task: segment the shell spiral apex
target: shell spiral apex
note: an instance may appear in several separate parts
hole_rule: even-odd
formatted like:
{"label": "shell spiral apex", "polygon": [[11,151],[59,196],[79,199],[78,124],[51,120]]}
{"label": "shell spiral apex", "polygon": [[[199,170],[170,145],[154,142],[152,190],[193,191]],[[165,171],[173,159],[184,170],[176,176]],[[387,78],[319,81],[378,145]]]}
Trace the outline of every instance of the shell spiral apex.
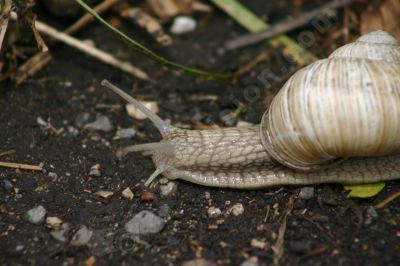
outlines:
{"label": "shell spiral apex", "polygon": [[377,156],[400,152],[400,46],[394,38],[384,31],[375,31],[361,37],[356,41],[339,48],[328,58],[320,60],[300,70],[289,79],[274,99],[268,111],[264,114],[261,125],[261,139],[266,150],[279,162],[294,169],[308,170],[319,169],[343,158],[363,156]]}
{"label": "shell spiral apex", "polygon": [[359,58],[373,60],[381,60],[393,62],[400,62],[400,48],[398,43],[394,37],[384,31],[374,31],[362,36],[352,43],[343,46],[334,51],[328,58]]}

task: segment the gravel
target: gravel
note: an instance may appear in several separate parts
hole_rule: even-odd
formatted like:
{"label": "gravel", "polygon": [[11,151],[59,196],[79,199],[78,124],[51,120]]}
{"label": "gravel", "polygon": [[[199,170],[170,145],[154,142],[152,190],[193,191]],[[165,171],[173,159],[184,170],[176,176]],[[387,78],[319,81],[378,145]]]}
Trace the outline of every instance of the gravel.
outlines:
{"label": "gravel", "polygon": [[29,210],[26,214],[26,220],[33,224],[40,224],[44,221],[47,210],[41,205],[38,206]]}
{"label": "gravel", "polygon": [[146,210],[138,213],[128,222],[125,225],[125,230],[130,233],[137,234],[154,234],[159,232],[163,229],[165,225],[165,220],[160,217],[156,215],[152,212]]}
{"label": "gravel", "polygon": [[113,125],[110,119],[107,117],[103,115],[101,115],[97,117],[95,121],[87,124],[82,128],[85,130],[92,131],[92,132],[96,131],[111,132],[109,131],[113,130]]}
{"label": "gravel", "polygon": [[314,196],[314,187],[304,187],[300,190],[299,197],[302,199],[308,200],[313,198]]}

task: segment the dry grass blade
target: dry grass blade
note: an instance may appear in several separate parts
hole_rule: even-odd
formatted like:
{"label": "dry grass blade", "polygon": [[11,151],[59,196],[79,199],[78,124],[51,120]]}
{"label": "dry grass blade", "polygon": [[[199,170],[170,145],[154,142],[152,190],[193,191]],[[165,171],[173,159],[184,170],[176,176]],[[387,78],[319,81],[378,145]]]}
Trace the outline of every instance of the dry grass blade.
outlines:
{"label": "dry grass blade", "polygon": [[42,171],[43,169],[43,163],[42,163],[38,165],[34,165],[18,163],[2,162],[0,162],[0,167],[12,168],[19,169],[27,170],[38,171]]}
{"label": "dry grass blade", "polygon": [[380,209],[384,207],[389,203],[399,197],[400,197],[400,191],[388,197],[387,198],[376,205],[375,206],[376,209]]}
{"label": "dry grass blade", "polygon": [[133,66],[128,62],[121,61],[117,59],[111,55],[105,52],[94,47],[92,47],[79,40],[76,39],[64,33],[60,32],[53,28],[39,21],[36,21],[36,28],[40,31],[52,37],[77,49],[110,65],[114,67],[124,71],[140,79],[145,80],[150,80],[147,74],[141,70]]}
{"label": "dry grass blade", "polygon": [[280,263],[284,253],[284,240],[287,224],[287,218],[288,216],[291,212],[293,208],[294,200],[294,196],[291,196],[287,204],[285,213],[283,217],[282,216],[282,220],[278,233],[278,237],[275,243],[271,248],[272,248],[274,257],[273,258],[273,264],[276,266],[280,265]]}

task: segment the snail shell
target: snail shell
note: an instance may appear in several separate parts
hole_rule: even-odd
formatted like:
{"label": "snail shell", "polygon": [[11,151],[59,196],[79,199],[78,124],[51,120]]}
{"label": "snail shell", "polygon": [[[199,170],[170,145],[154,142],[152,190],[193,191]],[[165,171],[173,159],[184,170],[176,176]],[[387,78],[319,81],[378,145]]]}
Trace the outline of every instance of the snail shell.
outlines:
{"label": "snail shell", "polygon": [[264,147],[273,158],[290,168],[304,170],[313,170],[328,166],[336,161],[351,157],[359,157],[378,156],[396,153],[400,150],[400,48],[396,40],[384,31],[375,31],[361,37],[357,41],[339,48],[326,59],[319,60],[295,73],[286,83],[273,100],[268,111],[263,115],[260,134]]}
{"label": "snail shell", "polygon": [[141,144],[126,147],[119,152],[120,156],[133,151],[142,151],[152,156],[156,169],[144,184],[149,185],[160,173],[170,179],[182,179],[195,183],[208,186],[238,188],[242,189],[259,188],[282,185],[301,185],[323,183],[338,183],[355,184],[376,182],[400,178],[400,154],[381,156],[398,152],[400,148],[400,49],[395,39],[383,31],[376,31],[363,36],[355,42],[337,49],[329,58],[318,61],[300,70],[291,77],[274,99],[268,111],[264,114],[260,125],[238,128],[234,127],[216,130],[187,130],[176,128],[166,123],[136,100],[104,79],[103,84],[145,113],[161,133],[162,138],[161,142]]}

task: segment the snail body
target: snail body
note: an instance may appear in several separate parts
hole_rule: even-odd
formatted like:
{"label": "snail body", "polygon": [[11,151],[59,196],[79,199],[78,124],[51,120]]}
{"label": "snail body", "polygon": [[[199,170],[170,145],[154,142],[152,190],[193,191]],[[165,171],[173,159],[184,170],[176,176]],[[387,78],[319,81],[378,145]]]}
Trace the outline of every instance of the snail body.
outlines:
{"label": "snail body", "polygon": [[149,185],[160,173],[170,179],[182,179],[195,183],[208,186],[241,188],[245,189],[284,185],[301,185],[323,183],[344,183],[348,184],[369,183],[400,178],[400,130],[400,47],[393,37],[382,31],[376,31],[360,37],[357,41],[337,49],[329,58],[320,60],[298,71],[291,77],[273,100],[270,107],[264,114],[260,125],[245,127],[216,130],[184,130],[168,125],[134,99],[107,81],[103,81],[103,84],[137,107],[148,116],[159,130],[163,138],[160,142],[130,146],[121,151],[125,154],[132,151],[144,151],[152,156],[156,170],[144,184]]}

